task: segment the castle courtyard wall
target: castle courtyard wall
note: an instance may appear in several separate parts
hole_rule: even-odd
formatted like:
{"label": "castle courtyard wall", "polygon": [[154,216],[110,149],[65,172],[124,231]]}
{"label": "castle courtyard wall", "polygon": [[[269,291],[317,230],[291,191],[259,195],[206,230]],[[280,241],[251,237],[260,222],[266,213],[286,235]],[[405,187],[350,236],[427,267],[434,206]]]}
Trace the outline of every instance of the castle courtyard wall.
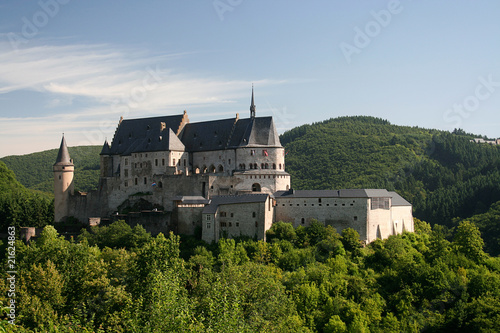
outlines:
{"label": "castle courtyard wall", "polygon": [[317,220],[325,225],[329,225],[335,228],[339,234],[344,228],[353,228],[359,233],[362,240],[367,238],[366,225],[368,210],[368,200],[365,198],[328,198],[316,197],[312,198],[282,197],[276,198],[276,212],[275,221],[291,222],[294,227],[303,226],[309,226],[313,219]]}

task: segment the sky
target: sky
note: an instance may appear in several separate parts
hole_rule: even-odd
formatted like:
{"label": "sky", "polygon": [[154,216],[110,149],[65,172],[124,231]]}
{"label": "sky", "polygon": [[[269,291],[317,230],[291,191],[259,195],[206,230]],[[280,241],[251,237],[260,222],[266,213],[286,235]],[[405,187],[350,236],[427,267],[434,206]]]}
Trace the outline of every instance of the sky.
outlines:
{"label": "sky", "polygon": [[492,138],[500,137],[500,2],[496,0],[473,1],[363,0],[354,1],[326,0],[309,1],[287,0],[165,0],[159,1],[103,0],[2,0],[0,4],[0,156],[20,155],[59,147],[63,132],[69,146],[102,145],[105,140],[111,141],[121,116],[126,119],[187,113],[191,122],[249,116],[251,90],[254,85],[257,116],[273,116],[280,133],[297,126],[343,116],[364,115],[386,119],[394,124],[451,130],[456,128]]}

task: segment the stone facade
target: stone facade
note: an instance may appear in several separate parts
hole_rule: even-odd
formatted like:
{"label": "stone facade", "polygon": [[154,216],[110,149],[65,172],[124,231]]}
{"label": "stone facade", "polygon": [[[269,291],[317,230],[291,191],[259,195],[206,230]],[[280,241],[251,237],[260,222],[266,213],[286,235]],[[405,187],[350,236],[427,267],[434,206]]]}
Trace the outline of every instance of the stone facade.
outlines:
{"label": "stone facade", "polygon": [[182,115],[125,120],[121,118],[111,145],[105,142],[100,156],[101,170],[98,190],[87,193],[73,193],[74,166],[69,156],[64,136],[54,168],[55,222],[62,221],[71,216],[85,223],[100,218],[105,222],[124,218],[130,225],[141,224],[152,233],[172,231],[183,234],[193,234],[200,229],[205,242],[216,241],[221,237],[247,236],[265,240],[265,233],[275,221],[291,222],[294,226],[309,225],[313,219],[334,227],[339,231],[348,227],[355,228],[366,243],[404,231],[413,231],[413,221],[410,204],[394,192],[379,190],[297,191],[290,189],[290,176],[285,170],[285,153],[271,117],[256,117],[252,91],[251,118],[241,119],[237,113],[235,118],[195,123],[190,123],[186,110]]}
{"label": "stone facade", "polygon": [[308,227],[312,220],[316,220],[324,224],[333,226],[339,233],[346,228],[353,228],[360,234],[360,238],[368,243],[378,238],[382,239],[403,231],[403,227],[407,231],[413,231],[412,205],[396,193],[383,190],[360,189],[358,190],[312,191],[283,191],[275,193],[276,206],[275,221],[291,222],[295,227],[300,225]]}

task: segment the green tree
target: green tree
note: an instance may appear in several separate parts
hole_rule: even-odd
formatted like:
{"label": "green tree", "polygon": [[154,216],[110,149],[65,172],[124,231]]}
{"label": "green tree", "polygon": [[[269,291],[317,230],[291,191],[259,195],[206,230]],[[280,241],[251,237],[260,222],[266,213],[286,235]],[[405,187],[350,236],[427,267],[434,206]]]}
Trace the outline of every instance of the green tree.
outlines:
{"label": "green tree", "polygon": [[459,251],[465,255],[470,259],[478,263],[482,262],[485,258],[485,254],[483,250],[484,242],[481,236],[479,229],[473,224],[468,221],[462,221],[457,228],[457,232],[454,239],[454,243],[457,247]]}

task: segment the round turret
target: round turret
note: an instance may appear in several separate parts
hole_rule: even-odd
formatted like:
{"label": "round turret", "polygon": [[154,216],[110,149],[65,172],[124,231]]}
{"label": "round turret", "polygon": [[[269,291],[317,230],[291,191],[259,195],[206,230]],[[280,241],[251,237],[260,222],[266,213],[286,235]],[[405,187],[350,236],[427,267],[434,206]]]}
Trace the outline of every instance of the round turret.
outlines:
{"label": "round turret", "polygon": [[74,184],[73,180],[74,174],[74,165],[69,155],[69,154],[64,136],[63,136],[56,161],[53,166],[54,178],[54,218],[55,222],[62,222],[69,214],[69,204],[70,196],[73,195],[74,189]]}

